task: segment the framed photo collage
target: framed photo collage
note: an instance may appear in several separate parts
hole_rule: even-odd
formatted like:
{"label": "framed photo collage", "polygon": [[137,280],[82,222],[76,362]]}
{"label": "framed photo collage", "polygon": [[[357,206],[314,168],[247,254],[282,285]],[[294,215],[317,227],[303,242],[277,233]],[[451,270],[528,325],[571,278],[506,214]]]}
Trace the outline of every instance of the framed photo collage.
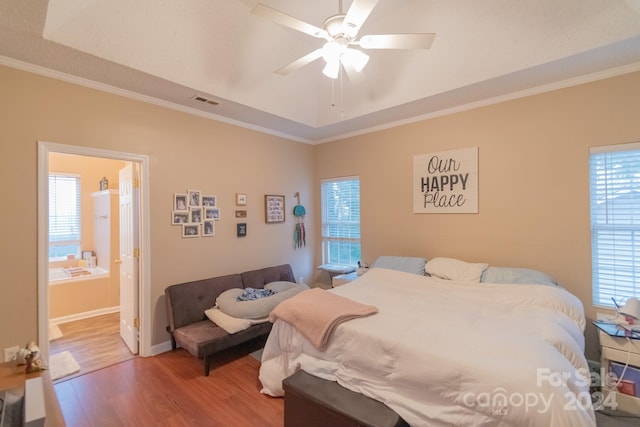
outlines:
{"label": "framed photo collage", "polygon": [[215,235],[215,222],[220,220],[220,209],[217,205],[217,196],[213,195],[205,195],[197,190],[188,190],[186,193],[174,194],[173,199],[173,206],[171,224],[182,227],[182,238],[207,237],[211,237]]}

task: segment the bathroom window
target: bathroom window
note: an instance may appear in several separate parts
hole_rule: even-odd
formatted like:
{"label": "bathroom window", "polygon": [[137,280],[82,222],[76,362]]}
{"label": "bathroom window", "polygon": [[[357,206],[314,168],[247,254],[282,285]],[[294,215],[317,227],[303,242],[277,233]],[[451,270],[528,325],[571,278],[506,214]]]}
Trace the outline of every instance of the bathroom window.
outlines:
{"label": "bathroom window", "polygon": [[80,258],[81,244],[80,188],[80,175],[62,174],[49,174],[49,261],[65,260],[69,255],[73,255],[77,258]]}

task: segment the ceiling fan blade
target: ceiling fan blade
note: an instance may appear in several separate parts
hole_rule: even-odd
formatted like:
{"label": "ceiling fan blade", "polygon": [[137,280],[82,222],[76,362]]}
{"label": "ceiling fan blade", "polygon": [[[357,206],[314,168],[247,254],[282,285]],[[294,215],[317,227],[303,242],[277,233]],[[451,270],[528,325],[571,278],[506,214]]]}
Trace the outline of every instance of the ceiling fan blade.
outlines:
{"label": "ceiling fan blade", "polygon": [[318,49],[306,55],[283,67],[274,72],[281,75],[286,75],[322,57],[323,49]]}
{"label": "ceiling fan blade", "polygon": [[352,4],[346,14],[343,25],[347,26],[351,26],[351,25],[355,27],[355,32],[354,37],[377,4],[379,0],[353,0]]}
{"label": "ceiling fan blade", "polygon": [[325,30],[274,9],[259,3],[254,8],[252,11],[253,14],[269,19],[279,24],[318,38],[328,38],[328,34]]}
{"label": "ceiling fan blade", "polygon": [[360,46],[365,49],[429,49],[434,41],[436,34],[434,33],[417,33],[413,34],[397,34],[375,35],[367,35],[362,37],[359,42]]}

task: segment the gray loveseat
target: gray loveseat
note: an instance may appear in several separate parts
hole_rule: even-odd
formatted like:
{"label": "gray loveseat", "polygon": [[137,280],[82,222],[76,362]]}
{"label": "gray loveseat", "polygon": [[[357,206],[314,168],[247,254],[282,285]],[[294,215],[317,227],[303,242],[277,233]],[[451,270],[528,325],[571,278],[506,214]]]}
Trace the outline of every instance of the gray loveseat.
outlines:
{"label": "gray loveseat", "polygon": [[232,288],[263,288],[266,284],[277,281],[285,281],[296,282],[290,264],[285,264],[241,273],[189,282],[170,286],[165,289],[168,323],[167,330],[171,336],[172,347],[174,351],[179,345],[197,358],[202,358],[204,362],[204,375],[209,376],[211,358],[215,353],[262,336],[268,335],[273,325],[269,322],[253,325],[246,329],[233,334],[228,333],[207,318],[204,311],[211,308],[220,294],[225,291]]}

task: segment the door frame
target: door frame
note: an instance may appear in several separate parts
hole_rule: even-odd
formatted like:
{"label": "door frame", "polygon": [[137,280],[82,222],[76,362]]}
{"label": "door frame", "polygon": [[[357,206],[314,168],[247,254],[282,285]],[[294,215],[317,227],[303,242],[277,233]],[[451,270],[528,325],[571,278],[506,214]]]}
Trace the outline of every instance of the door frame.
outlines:
{"label": "door frame", "polygon": [[140,254],[139,261],[139,316],[140,320],[139,335],[139,356],[152,356],[151,336],[153,328],[151,322],[150,225],[149,159],[147,155],[94,148],[62,144],[43,141],[38,141],[38,174],[37,178],[38,196],[38,263],[37,267],[38,283],[38,345],[43,355],[48,358],[49,354],[49,313],[48,248],[48,193],[49,153],[53,152],[136,162],[140,165],[140,183],[139,208],[140,212],[139,237]]}

